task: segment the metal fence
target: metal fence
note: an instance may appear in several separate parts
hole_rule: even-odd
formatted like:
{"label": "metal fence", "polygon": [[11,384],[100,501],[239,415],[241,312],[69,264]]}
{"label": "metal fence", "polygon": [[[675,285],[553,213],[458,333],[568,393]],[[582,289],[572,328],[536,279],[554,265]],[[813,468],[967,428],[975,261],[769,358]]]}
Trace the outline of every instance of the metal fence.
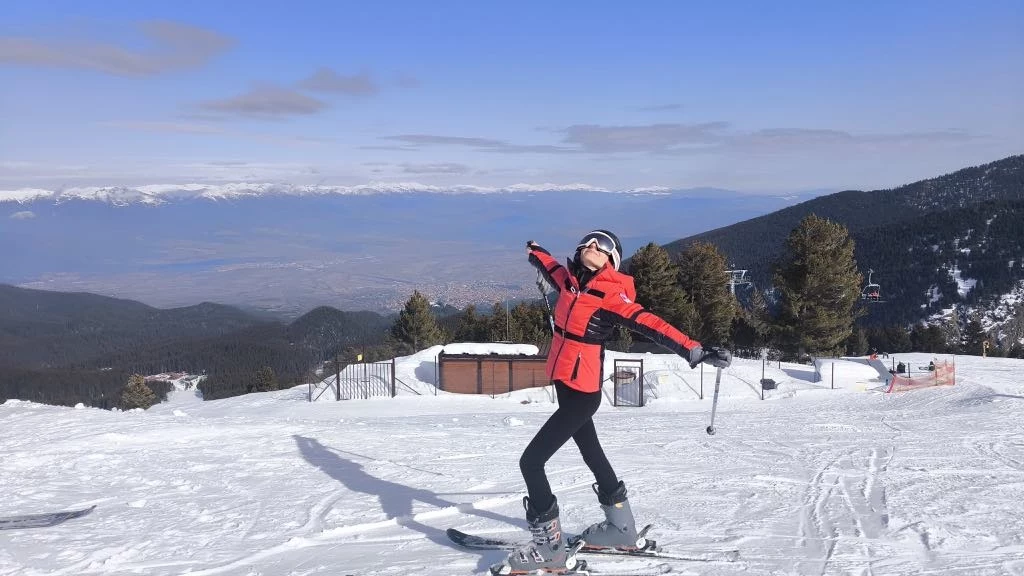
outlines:
{"label": "metal fence", "polygon": [[644,407],[644,381],[643,360],[615,359],[613,366],[613,381],[614,385],[613,406]]}
{"label": "metal fence", "polygon": [[339,370],[333,378],[325,380],[316,386],[310,385],[308,397],[311,402],[316,400],[328,390],[332,391],[336,400],[364,399],[372,397],[394,397],[396,393],[395,359],[388,361],[350,364]]}

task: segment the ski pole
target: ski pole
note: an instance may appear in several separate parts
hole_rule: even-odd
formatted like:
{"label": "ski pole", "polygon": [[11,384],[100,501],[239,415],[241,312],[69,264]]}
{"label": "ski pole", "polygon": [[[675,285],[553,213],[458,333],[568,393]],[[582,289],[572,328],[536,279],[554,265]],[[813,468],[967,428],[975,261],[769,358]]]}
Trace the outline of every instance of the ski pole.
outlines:
{"label": "ski pole", "polygon": [[706,431],[708,435],[714,435],[715,433],[714,423],[718,399],[722,369],[721,367],[716,367],[716,375],[714,391],[710,425],[707,427]]}
{"label": "ski pole", "polygon": [[546,282],[538,269],[536,285],[542,296],[542,299],[548,312],[549,324],[553,335],[555,331],[555,327],[552,309],[548,297],[547,289],[545,288]]}

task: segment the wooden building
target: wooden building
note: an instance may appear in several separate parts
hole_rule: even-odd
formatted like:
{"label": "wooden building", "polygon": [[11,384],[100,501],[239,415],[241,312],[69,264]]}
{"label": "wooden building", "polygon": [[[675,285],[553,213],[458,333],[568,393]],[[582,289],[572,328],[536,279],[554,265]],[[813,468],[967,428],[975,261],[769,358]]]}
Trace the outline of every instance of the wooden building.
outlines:
{"label": "wooden building", "polygon": [[549,382],[545,370],[547,358],[545,349],[542,354],[535,355],[517,354],[447,354],[443,352],[438,356],[438,388],[443,391],[455,393],[499,395],[526,388],[547,386]]}

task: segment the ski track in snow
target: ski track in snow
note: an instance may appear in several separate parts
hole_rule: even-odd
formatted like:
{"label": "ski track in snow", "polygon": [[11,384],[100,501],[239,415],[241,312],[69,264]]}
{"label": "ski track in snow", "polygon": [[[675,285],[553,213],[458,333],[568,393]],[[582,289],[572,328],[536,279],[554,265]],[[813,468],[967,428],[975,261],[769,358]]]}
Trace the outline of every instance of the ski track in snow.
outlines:
{"label": "ski track in snow", "polygon": [[[0,482],[5,488],[0,518],[97,506],[91,514],[48,528],[0,531],[0,576],[117,575],[341,576],[470,575],[483,573],[503,553],[459,550],[443,534],[449,525],[473,533],[520,539],[525,537],[518,455],[554,408],[549,402],[440,395],[307,404],[303,388],[203,403],[185,391],[147,412],[117,413],[12,402],[0,406]],[[1024,361],[957,357],[958,386],[892,395],[800,385],[759,401],[746,383],[759,379],[761,366],[740,360],[726,372],[714,437],[704,434],[711,399],[696,400],[692,386],[671,382],[645,409],[602,407],[595,420],[608,457],[626,483],[638,523],[654,523],[651,535],[669,552],[685,555],[739,549],[739,562],[669,562],[673,573],[709,576],[827,576],[1024,575],[1024,386],[1017,378]],[[575,532],[602,517],[590,487],[593,477],[570,442],[548,463],[549,479],[559,499],[564,529]],[[589,565],[601,571],[655,569],[665,560],[594,557]],[[674,357],[647,356],[645,370],[676,370]],[[906,355],[914,365],[926,364],[931,355]],[[423,360],[412,358],[408,371]]]}

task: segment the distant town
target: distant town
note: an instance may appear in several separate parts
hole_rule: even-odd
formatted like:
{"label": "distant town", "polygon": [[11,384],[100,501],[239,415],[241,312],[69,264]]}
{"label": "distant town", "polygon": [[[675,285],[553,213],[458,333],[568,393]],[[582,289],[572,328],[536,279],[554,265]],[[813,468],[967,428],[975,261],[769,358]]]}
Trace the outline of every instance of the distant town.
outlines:
{"label": "distant town", "polygon": [[[476,305],[479,309],[489,311],[493,304],[507,301],[513,304],[518,301],[538,299],[541,295],[536,286],[513,286],[482,283],[475,285],[448,283],[446,284],[425,284],[414,288],[427,297],[432,303],[463,309],[469,305]],[[355,308],[385,313],[398,311],[404,307],[413,291],[406,286],[389,290],[385,289],[374,294],[353,295],[351,301]]]}

